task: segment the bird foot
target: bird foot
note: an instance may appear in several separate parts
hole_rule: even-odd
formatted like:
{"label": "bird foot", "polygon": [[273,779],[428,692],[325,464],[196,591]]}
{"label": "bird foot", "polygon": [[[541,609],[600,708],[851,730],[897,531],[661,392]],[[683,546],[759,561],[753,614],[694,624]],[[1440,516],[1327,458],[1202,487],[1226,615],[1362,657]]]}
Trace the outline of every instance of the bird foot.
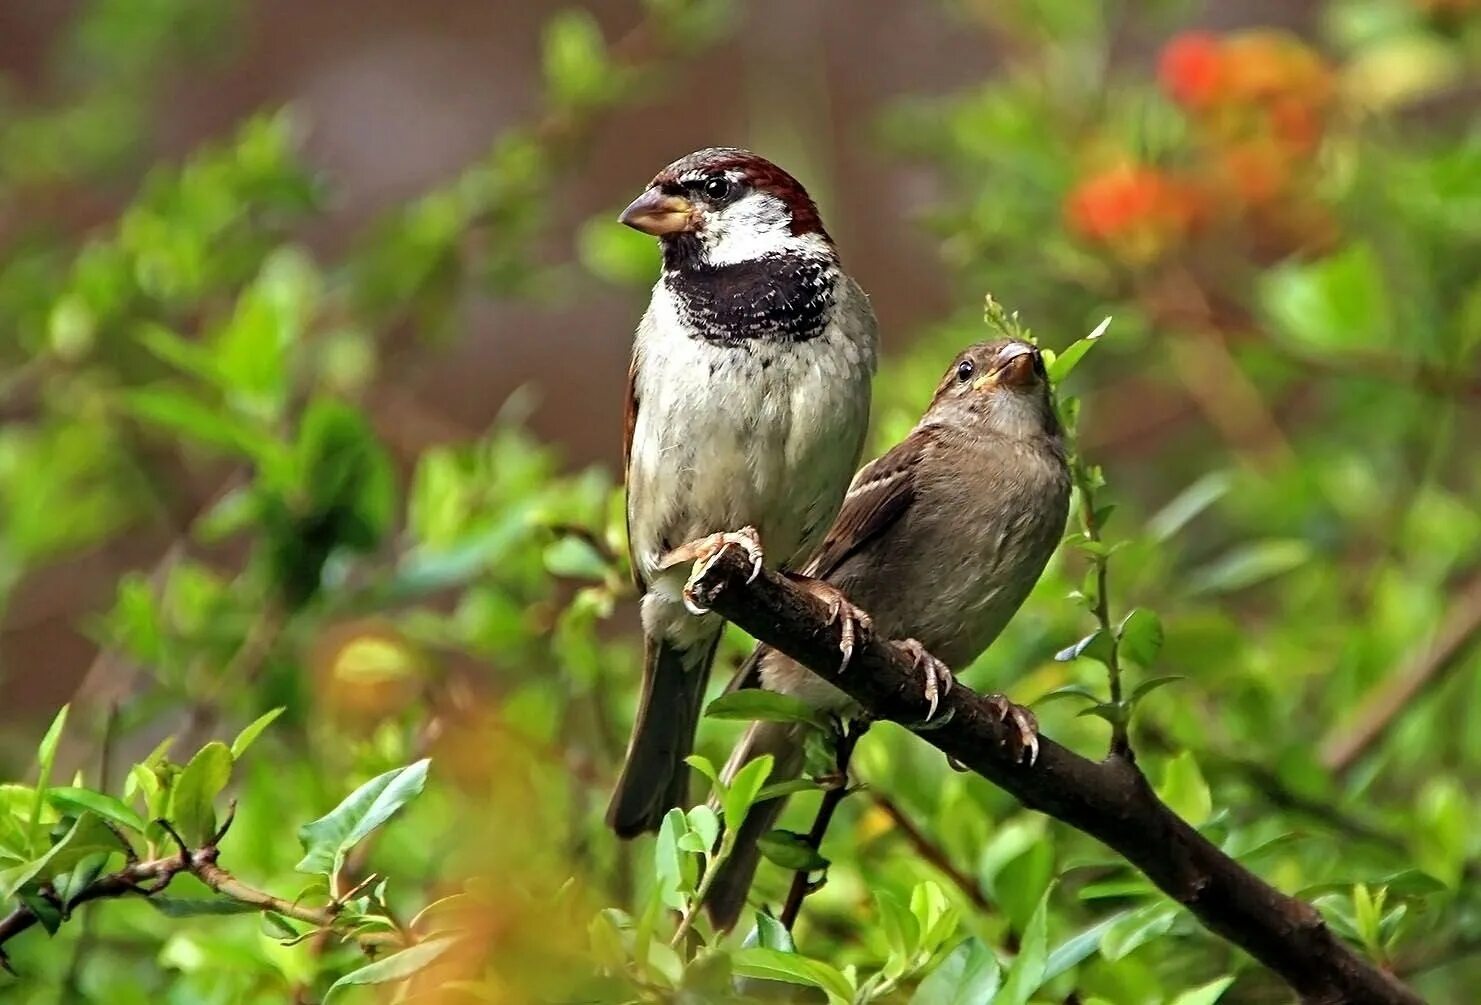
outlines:
{"label": "bird foot", "polygon": [[827,625],[839,624],[840,630],[839,648],[841,659],[838,672],[841,674],[847,670],[857,645],[862,642],[873,628],[872,621],[868,613],[857,607],[838,589],[825,581],[799,575],[790,575],[791,579],[801,588],[827,604],[828,612]]}
{"label": "bird foot", "polygon": [[929,704],[925,722],[929,723],[936,713],[940,699],[949,693],[954,682],[954,678],[949,668],[939,660],[930,654],[918,640],[912,638],[894,643],[903,653],[911,659],[913,668],[924,675],[923,694]]}
{"label": "bird foot", "polygon": [[693,569],[682,590],[683,601],[687,610],[697,616],[709,613],[709,608],[698,599],[699,584],[724,552],[730,547],[740,547],[753,564],[746,582],[750,584],[759,576],[763,568],[764,552],[755,527],[747,526],[737,531],[716,533],[684,544],[664,555],[660,562],[660,569],[667,569],[685,562],[694,562]]}
{"label": "bird foot", "polygon": [[1038,724],[1036,718],[1029,709],[1014,704],[1004,695],[995,693],[983,696],[986,703],[998,715],[1001,722],[1012,722],[1017,733],[1012,745],[1017,748],[1015,760],[1026,763],[1031,767],[1036,761],[1039,747],[1038,740]]}

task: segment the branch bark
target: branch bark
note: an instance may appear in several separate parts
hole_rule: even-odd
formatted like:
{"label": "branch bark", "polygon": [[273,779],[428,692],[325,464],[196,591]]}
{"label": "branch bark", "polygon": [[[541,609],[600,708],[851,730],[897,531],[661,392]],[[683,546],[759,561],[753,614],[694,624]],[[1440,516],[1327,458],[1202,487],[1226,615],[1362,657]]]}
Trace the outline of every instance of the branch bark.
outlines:
{"label": "branch bark", "polygon": [[1003,788],[1027,807],[1045,813],[1096,838],[1127,859],[1170,897],[1190,910],[1205,927],[1238,946],[1285,980],[1308,1005],[1421,1005],[1421,999],[1391,975],[1376,968],[1335,935],[1312,906],[1281,893],[1222,852],[1161,802],[1132,760],[1115,754],[1096,763],[1042,737],[1035,766],[1018,763],[1012,734],[980,696],[960,683],[945,697],[929,728],[923,725],[928,708],[910,659],[885,640],[870,637],[857,644],[847,674],[838,673],[838,626],[830,624],[824,604],[769,571],[748,585],[749,564],[733,549],[718,557],[698,585],[698,599],[760,640],[782,651],[853,697],[872,717],[897,721],[957,761]]}

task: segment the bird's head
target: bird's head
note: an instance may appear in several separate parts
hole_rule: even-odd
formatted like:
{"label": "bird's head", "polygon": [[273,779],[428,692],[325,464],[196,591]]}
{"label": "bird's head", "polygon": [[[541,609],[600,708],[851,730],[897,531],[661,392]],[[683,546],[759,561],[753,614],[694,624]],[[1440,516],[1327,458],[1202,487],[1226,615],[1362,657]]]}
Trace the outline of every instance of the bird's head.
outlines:
{"label": "bird's head", "polygon": [[1052,402],[1049,380],[1041,352],[1031,343],[1014,338],[973,344],[959,353],[940,381],[927,415],[939,419],[984,422],[995,432],[1007,436],[1059,435],[1059,425]]}
{"label": "bird's head", "polygon": [[660,171],[647,188],[618,218],[624,224],[661,239],[667,269],[694,265],[720,266],[755,260],[769,256],[800,253],[832,257],[835,251],[809,194],[790,174],[758,155],[744,149],[716,147],[689,154]]}

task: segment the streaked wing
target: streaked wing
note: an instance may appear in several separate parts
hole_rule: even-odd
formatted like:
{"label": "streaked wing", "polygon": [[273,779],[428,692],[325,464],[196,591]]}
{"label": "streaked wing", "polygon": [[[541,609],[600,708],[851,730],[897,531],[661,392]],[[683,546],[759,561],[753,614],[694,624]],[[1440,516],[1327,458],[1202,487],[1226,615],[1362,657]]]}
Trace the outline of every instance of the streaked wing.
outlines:
{"label": "streaked wing", "polygon": [[624,436],[622,450],[623,479],[629,493],[626,502],[626,524],[631,575],[634,584],[640,593],[646,591],[646,585],[641,578],[633,549],[631,509],[632,505],[629,469],[634,434],[637,420],[639,403],[637,392],[638,359],[635,352],[630,365],[624,401]]}
{"label": "streaked wing", "polygon": [[908,437],[885,454],[860,470],[848,492],[838,516],[815,557],[803,571],[807,575],[827,579],[852,555],[899,520],[915,498],[917,470],[922,458],[934,441],[934,427],[924,426],[915,429]]}

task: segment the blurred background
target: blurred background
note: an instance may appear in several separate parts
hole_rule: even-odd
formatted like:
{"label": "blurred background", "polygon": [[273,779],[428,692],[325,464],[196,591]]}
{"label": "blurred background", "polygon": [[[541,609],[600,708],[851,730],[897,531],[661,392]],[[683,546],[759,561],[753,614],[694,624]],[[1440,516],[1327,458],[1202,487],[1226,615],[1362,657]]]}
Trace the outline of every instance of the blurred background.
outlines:
{"label": "blurred background", "polygon": [[[871,294],[884,337],[872,452],[908,430],[955,349],[982,336],[987,293],[1060,349],[1112,314],[1110,334],[1075,375],[1080,447],[1110,481],[1113,608],[1157,610],[1167,631],[1152,673],[1186,677],[1147,702],[1134,735],[1163,794],[1285,889],[1329,896],[1332,923],[1441,1002],[1464,1002],[1480,977],[1481,737],[1470,723],[1481,702],[1481,422],[1481,6],[1473,0],[888,2],[884,0],[597,0],[575,3],[0,0],[0,777],[31,783],[35,747],[59,706],[72,703],[54,771],[110,791],[168,734],[178,760],[275,706],[288,709],[235,777],[243,818],[236,859],[289,897],[296,828],[375,772],[433,751],[431,803],[375,847],[413,906],[467,874],[540,859],[539,877],[581,876],[595,903],[640,904],[648,853],[616,850],[597,822],[631,716],[637,664],[617,490],[622,390],[633,328],[657,269],[651,240],[616,226],[615,214],[667,162],[702,145],[743,144],[784,165],[814,194],[848,268]],[[1123,938],[1056,984],[1045,1001],[1162,1002],[1230,976],[1209,1001],[1284,1001],[1269,981],[1077,839],[886,732],[860,751],[861,772],[891,803],[851,798],[837,831],[854,835],[820,895],[807,950],[863,966],[879,942],[850,917],[879,884],[908,891],[929,870],[911,827],[963,865],[963,930],[1013,953],[1050,877],[1059,877],[1051,935],[1115,917]],[[296,956],[237,918],[200,932],[123,903],[98,908],[102,927],[6,947],[44,980],[17,985],[17,1001],[101,1001],[313,1001],[354,954]],[[1011,631],[965,678],[1029,702],[1065,685],[1104,689],[1103,668],[1050,658],[1089,628],[1066,594],[1085,573],[1072,554],[1059,559]],[[1096,752],[1105,726],[1058,701],[1040,711],[1047,733]],[[473,869],[431,837],[455,823],[499,848]],[[520,907],[479,945],[509,975]],[[481,831],[533,800],[539,825]],[[718,723],[702,746],[718,762],[733,731]]]}

